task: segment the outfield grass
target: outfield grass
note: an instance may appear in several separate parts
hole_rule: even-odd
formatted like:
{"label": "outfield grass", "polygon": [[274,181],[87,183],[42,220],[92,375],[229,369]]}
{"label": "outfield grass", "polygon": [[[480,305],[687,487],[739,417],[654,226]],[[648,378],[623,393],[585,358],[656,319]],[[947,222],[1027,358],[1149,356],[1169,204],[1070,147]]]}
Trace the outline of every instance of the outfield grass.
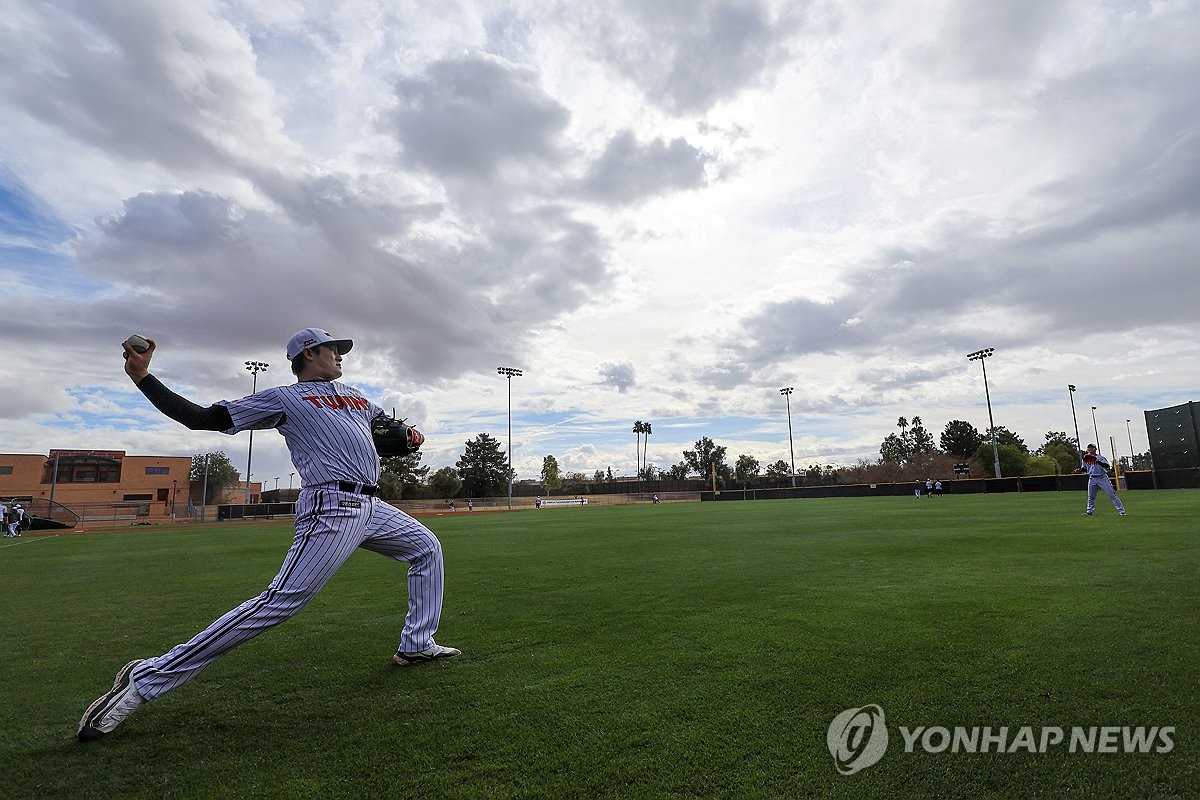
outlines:
{"label": "outfield grass", "polygon": [[[1096,517],[1082,518],[1082,493],[737,502],[447,515],[426,520],[444,542],[448,592],[439,640],[465,650],[456,660],[401,670],[390,665],[406,600],[402,568],[370,553],[358,553],[299,617],[236,650],[189,684],[141,709],[107,739],[84,745],[73,740],[78,717],[128,659],[159,654],[266,586],[290,540],[290,526],[131,529],[109,533],[9,540],[0,549],[0,689],[0,797],[72,797],[528,797],[1196,797],[1200,792],[1197,655],[1200,651],[1200,541],[1195,530],[1200,491],[1126,492],[1130,515],[1119,519],[1101,496]],[[1174,749],[1166,754],[1001,753],[904,753],[897,726],[1175,726]],[[883,760],[853,776],[838,775],[824,741],[831,719],[842,710],[872,703],[886,710],[892,740]]]}

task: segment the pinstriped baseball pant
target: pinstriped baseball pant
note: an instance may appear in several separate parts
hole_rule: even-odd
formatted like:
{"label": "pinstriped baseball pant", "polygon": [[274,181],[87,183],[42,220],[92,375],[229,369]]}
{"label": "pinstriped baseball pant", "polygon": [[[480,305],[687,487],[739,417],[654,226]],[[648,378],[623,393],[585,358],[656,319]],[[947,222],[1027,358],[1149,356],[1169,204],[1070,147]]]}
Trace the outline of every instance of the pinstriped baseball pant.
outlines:
{"label": "pinstriped baseball pant", "polygon": [[175,647],[165,654],[145,661],[133,670],[137,691],[147,702],[183,684],[233,648],[293,616],[310,601],[358,547],[408,563],[408,609],[398,649],[407,652],[422,650],[431,644],[440,619],[443,596],[443,564],[441,546],[434,534],[407,514],[374,497],[326,489],[304,489],[297,500],[296,534],[278,574],[263,593],[228,612],[188,641]]}
{"label": "pinstriped baseball pant", "polygon": [[1118,512],[1124,512],[1124,506],[1108,478],[1099,479],[1095,478],[1089,478],[1086,512],[1090,514],[1094,513],[1095,505],[1095,500],[1098,492],[1102,491],[1108,495]]}

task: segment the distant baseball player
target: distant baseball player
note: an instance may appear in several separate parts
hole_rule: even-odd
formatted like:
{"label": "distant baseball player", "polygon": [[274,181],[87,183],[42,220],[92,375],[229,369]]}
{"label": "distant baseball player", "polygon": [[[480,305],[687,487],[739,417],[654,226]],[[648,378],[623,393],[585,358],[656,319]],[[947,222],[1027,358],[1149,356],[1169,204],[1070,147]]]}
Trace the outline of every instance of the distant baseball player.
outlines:
{"label": "distant baseball player", "polygon": [[1095,509],[1095,499],[1098,491],[1103,491],[1109,496],[1120,516],[1126,515],[1126,511],[1109,478],[1107,471],[1110,465],[1103,455],[1099,453],[1095,444],[1089,444],[1086,451],[1081,457],[1082,469],[1089,477],[1087,495],[1087,502],[1085,514],[1089,516],[1093,514]]}
{"label": "distant baseball player", "polygon": [[12,506],[8,510],[8,536],[16,537],[20,537],[20,528],[23,523],[25,514],[23,506],[14,499]]}
{"label": "distant baseball player", "polygon": [[[142,354],[124,342],[125,371],[151,403],[164,414],[194,430],[212,430],[233,434],[243,430],[275,428],[284,436],[293,462],[302,479],[296,507],[295,537],[280,570],[264,592],[233,609],[186,642],[155,658],[131,661],[118,672],[112,689],[92,703],[81,719],[77,734],[80,741],[94,740],[111,732],[134,710],[183,684],[230,650],[287,619],[304,607],[358,547],[408,564],[408,609],[393,662],[401,666],[458,656],[461,651],[434,643],[443,601],[443,565],[441,545],[433,533],[411,517],[375,496],[380,469],[377,445],[385,421],[399,424],[354,388],[340,382],[342,356],[353,347],[350,339],[337,339],[322,329],[306,328],[290,338],[286,352],[298,381],[292,385],[269,388],[236,401],[223,400],[204,409],[169,390],[148,371],[156,345],[152,339]],[[419,432],[400,424],[406,447],[414,451],[424,439]]]}

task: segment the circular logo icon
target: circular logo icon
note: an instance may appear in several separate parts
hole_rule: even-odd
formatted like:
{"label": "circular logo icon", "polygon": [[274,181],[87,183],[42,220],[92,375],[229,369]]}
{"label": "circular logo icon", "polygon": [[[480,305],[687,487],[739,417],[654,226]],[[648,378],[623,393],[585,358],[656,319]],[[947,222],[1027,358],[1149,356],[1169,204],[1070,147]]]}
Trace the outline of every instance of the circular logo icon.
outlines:
{"label": "circular logo icon", "polygon": [[837,770],[844,775],[852,775],[878,762],[886,752],[888,737],[883,708],[873,704],[858,708],[849,709],[837,715],[832,721],[827,732],[827,747],[834,760]]}

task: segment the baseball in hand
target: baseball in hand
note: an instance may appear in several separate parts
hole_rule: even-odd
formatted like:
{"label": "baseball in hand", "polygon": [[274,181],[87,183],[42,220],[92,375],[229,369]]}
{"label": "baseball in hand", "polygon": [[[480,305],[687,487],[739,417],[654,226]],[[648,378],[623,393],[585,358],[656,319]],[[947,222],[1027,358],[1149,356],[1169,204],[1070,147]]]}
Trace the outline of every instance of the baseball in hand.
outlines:
{"label": "baseball in hand", "polygon": [[150,346],[148,341],[145,337],[135,334],[128,336],[126,341],[135,352],[139,353],[143,353],[147,351]]}

